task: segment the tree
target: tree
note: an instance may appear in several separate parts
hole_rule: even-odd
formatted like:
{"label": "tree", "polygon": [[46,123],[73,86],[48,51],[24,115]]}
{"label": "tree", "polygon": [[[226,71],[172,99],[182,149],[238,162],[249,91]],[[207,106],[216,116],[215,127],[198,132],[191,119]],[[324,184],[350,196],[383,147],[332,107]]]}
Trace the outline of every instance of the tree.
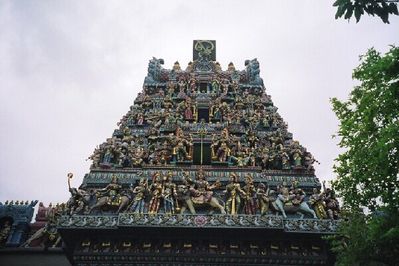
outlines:
{"label": "tree", "polygon": [[[339,146],[345,150],[337,159],[334,168],[337,178],[333,183],[333,187],[343,199],[345,212],[338,234],[332,241],[333,249],[338,253],[337,258],[339,264],[346,265],[399,265],[399,231],[399,47],[393,47],[384,55],[371,48],[365,55],[360,57],[362,63],[353,71],[353,78],[359,81],[359,85],[355,86],[347,101],[343,101],[333,98],[332,103],[333,109],[340,122],[338,133],[340,139]],[[370,264],[376,262],[384,264]]]}
{"label": "tree", "polygon": [[399,0],[336,0],[333,5],[337,7],[337,11],[334,17],[337,19],[343,16],[348,20],[354,15],[356,19],[356,22],[359,22],[361,17],[365,12],[368,14],[373,16],[376,15],[381,18],[384,23],[389,23],[389,15],[399,15],[398,11],[397,4]]}

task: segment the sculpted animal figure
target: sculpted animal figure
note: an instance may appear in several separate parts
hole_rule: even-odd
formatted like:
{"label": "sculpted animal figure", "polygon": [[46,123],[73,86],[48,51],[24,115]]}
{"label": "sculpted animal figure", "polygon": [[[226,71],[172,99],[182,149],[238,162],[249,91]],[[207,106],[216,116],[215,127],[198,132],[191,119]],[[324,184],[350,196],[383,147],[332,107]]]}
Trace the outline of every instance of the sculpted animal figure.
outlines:
{"label": "sculpted animal figure", "polygon": [[220,186],[220,182],[216,182],[211,186],[205,179],[204,173],[203,172],[201,167],[197,175],[196,181],[191,179],[191,178],[184,174],[184,179],[190,186],[189,190],[190,194],[190,198],[185,201],[190,210],[192,214],[195,214],[194,206],[200,206],[207,205],[219,209],[220,213],[225,214],[226,212],[223,205],[225,204],[219,202],[217,198],[213,196],[213,192],[212,190]]}
{"label": "sculpted animal figure", "polygon": [[245,61],[246,70],[248,78],[249,83],[253,85],[259,85],[263,86],[263,80],[264,79],[260,78],[260,72],[259,63],[257,59],[256,58],[254,59]]}
{"label": "sculpted animal figure", "polygon": [[97,200],[95,204],[90,208],[89,213],[96,209],[101,209],[104,207],[113,207],[117,208],[117,214],[123,210],[128,206],[131,199],[129,191],[122,190],[122,186],[118,182],[117,176],[113,176],[111,182],[104,188],[96,191],[96,196]]}
{"label": "sculpted animal figure", "polygon": [[274,209],[282,214],[284,218],[287,218],[286,212],[291,213],[301,213],[301,218],[303,218],[303,213],[310,215],[314,218],[316,219],[317,217],[315,213],[303,199],[298,199],[296,194],[290,194],[287,188],[284,187],[280,189],[280,193],[276,198],[271,204]]}

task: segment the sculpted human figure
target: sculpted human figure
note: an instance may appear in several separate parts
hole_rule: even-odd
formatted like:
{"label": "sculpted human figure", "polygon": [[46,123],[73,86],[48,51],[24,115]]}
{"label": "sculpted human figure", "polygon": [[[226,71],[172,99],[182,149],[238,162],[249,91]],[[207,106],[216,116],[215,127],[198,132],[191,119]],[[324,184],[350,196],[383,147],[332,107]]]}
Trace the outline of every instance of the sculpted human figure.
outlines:
{"label": "sculpted human figure", "polygon": [[132,191],[134,195],[133,202],[132,206],[130,207],[130,211],[141,214],[145,212],[145,197],[148,191],[148,180],[144,178],[141,178],[138,185]]}
{"label": "sculpted human figure", "polygon": [[162,196],[162,192],[163,186],[162,187],[161,177],[159,172],[155,172],[152,178],[152,183],[149,188],[150,194],[151,192],[151,197],[148,209],[149,214],[154,214],[158,213]]}
{"label": "sculpted human figure", "polygon": [[330,188],[326,188],[325,185],[325,181],[323,181],[323,187],[325,196],[325,200],[327,211],[328,217],[331,219],[337,219],[339,218],[340,208],[338,200],[337,200],[335,195],[335,191]]}
{"label": "sculpted human figure", "polygon": [[212,160],[222,162],[227,162],[231,154],[231,150],[227,143],[230,143],[231,139],[230,138],[229,133],[227,128],[224,128],[221,132],[220,136],[219,136],[215,134],[214,133],[211,146],[212,156]]}
{"label": "sculpted human figure", "polygon": [[269,187],[263,183],[260,183],[257,188],[256,193],[257,198],[258,202],[258,206],[261,215],[265,215],[269,210],[269,204],[270,200],[269,195]]}
{"label": "sculpted human figure", "polygon": [[175,201],[177,194],[176,188],[176,184],[173,181],[173,176],[172,172],[169,171],[164,177],[163,183],[162,194],[163,201],[164,211],[167,214],[174,214],[175,212]]}
{"label": "sculpted human figure", "polygon": [[141,146],[137,146],[136,150],[135,148],[132,157],[132,165],[136,167],[140,167],[144,164],[144,160],[143,159],[145,154],[144,150]]}
{"label": "sculpted human figure", "polygon": [[11,225],[10,221],[7,220],[6,219],[2,225],[0,232],[0,247],[4,246],[7,241],[8,238],[11,230]]}
{"label": "sculpted human figure", "polygon": [[29,247],[34,240],[40,240],[40,245],[45,247],[49,246],[56,247],[61,241],[61,237],[57,230],[57,226],[58,220],[62,213],[63,206],[57,204],[54,208],[50,205],[46,214],[47,222],[44,227],[43,227],[38,230],[20,246],[25,247]]}
{"label": "sculpted human figure", "polygon": [[[194,119],[193,112],[193,107],[190,100],[186,100],[185,105],[184,118],[187,120],[192,120]],[[189,97],[188,99],[190,99]]]}
{"label": "sculpted human figure", "polygon": [[320,219],[327,219],[326,206],[324,199],[324,193],[319,191],[317,188],[313,188],[313,193],[310,197],[309,200],[309,204],[311,205],[315,212],[317,217]]}
{"label": "sculpted human figure", "polygon": [[191,214],[195,214],[196,213],[194,207],[194,205],[191,199],[190,185],[188,184],[187,180],[190,179],[187,172],[183,172],[183,184],[178,185],[176,188],[176,200],[177,200],[176,204],[176,208],[175,208],[178,213],[179,210],[182,215],[188,207],[189,209]]}
{"label": "sculpted human figure", "polygon": [[173,71],[178,72],[182,71],[181,70],[181,69],[180,65],[178,61],[176,61],[173,66]]}
{"label": "sculpted human figure", "polygon": [[88,207],[89,203],[91,197],[89,193],[84,190],[75,188],[71,188],[70,183],[70,179],[72,179],[73,175],[74,174],[70,173],[68,175],[68,182],[69,192],[71,193],[71,197],[70,198],[66,204],[66,209],[69,215],[77,214],[81,214],[87,211],[88,211]]}
{"label": "sculpted human figure", "polygon": [[252,176],[248,173],[245,177],[245,187],[244,185],[243,190],[245,193],[243,209],[245,214],[253,215],[256,214],[257,207],[257,203],[256,201],[257,197],[255,185],[254,185]]}
{"label": "sculpted human figure", "polygon": [[228,185],[226,185],[225,194],[226,192],[226,210],[228,214],[232,214],[233,215],[237,214],[241,206],[241,197],[245,197],[247,196],[244,190],[242,190],[239,182],[238,177],[235,173],[231,173],[230,176],[230,181]]}
{"label": "sculpted human figure", "polygon": [[97,190],[97,192],[99,195],[99,197],[107,197],[107,203],[110,205],[119,205],[120,203],[119,194],[121,191],[122,187],[119,183],[118,178],[116,175],[113,175],[111,181],[105,188]]}
{"label": "sculpted human figure", "polygon": [[204,173],[201,167],[197,173],[196,180],[192,180],[190,177],[186,176],[185,179],[187,183],[191,185],[190,190],[192,203],[200,205],[207,204],[214,208],[218,208],[221,213],[225,213],[224,207],[220,204],[217,198],[213,197],[213,189],[220,187],[220,182],[215,182],[212,186],[206,181]]}
{"label": "sculpted human figure", "polygon": [[96,209],[100,209],[104,206],[118,207],[116,211],[118,213],[126,208],[129,203],[131,199],[130,194],[126,191],[122,189],[122,185],[120,184],[116,175],[113,175],[110,183],[106,187],[102,189],[98,189],[96,192],[96,196],[97,200],[95,204],[89,209],[88,213],[90,213]]}

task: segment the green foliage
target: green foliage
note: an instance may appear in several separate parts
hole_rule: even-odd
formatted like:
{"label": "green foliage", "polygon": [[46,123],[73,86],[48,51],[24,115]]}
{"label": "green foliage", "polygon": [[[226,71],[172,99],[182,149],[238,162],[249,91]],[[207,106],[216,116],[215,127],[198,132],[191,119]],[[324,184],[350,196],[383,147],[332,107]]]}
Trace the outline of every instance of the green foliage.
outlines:
{"label": "green foliage", "polygon": [[338,135],[341,139],[339,144],[345,151],[336,159],[337,164],[333,167],[339,178],[332,184],[343,198],[346,205],[352,208],[367,207],[373,211],[379,206],[384,206],[395,209],[399,209],[399,177],[398,173],[399,167],[399,47],[392,47],[388,53],[382,56],[375,49],[370,49],[367,54],[361,57],[362,63],[353,71],[353,78],[361,82],[351,93],[347,102],[332,98],[333,109],[340,122]]}
{"label": "green foliage", "polygon": [[[339,120],[340,124],[338,134],[340,138],[339,146],[345,150],[337,159],[334,168],[338,178],[333,182],[333,187],[344,202],[344,207],[347,211],[344,215],[345,221],[341,224],[339,234],[333,239],[333,250],[337,252],[337,260],[342,265],[393,265],[392,260],[399,265],[399,261],[391,254],[399,254],[399,47],[393,47],[383,56],[374,49],[370,49],[365,55],[360,57],[362,63],[353,71],[353,78],[359,81],[359,85],[354,88],[347,101],[342,101],[332,98],[333,109]],[[361,210],[367,210],[365,214]],[[376,213],[382,214],[377,217]]]}
{"label": "green foliage", "polygon": [[376,265],[399,265],[399,217],[398,212],[394,213],[384,213],[379,215],[367,216],[360,212],[349,212],[344,215],[346,219],[342,221],[337,235],[328,237],[331,241],[333,251],[338,254],[337,261],[337,265]]}
{"label": "green foliage", "polygon": [[384,23],[389,23],[389,15],[399,15],[397,5],[399,1],[393,0],[336,0],[333,5],[337,7],[337,11],[334,17],[337,19],[343,16],[348,20],[354,15],[356,19],[356,22],[359,22],[361,17],[365,12],[368,14],[373,16],[376,15],[381,18]]}

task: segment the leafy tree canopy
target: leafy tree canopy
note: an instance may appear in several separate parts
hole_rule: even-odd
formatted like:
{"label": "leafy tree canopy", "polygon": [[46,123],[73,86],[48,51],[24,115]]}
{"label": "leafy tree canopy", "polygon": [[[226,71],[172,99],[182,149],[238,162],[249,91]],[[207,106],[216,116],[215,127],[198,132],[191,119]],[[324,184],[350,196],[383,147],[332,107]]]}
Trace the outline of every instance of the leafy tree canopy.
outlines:
{"label": "leafy tree canopy", "polygon": [[399,265],[399,209],[399,47],[393,47],[384,55],[371,48],[361,59],[361,64],[353,71],[353,78],[358,81],[360,85],[355,86],[347,101],[342,101],[332,98],[333,109],[339,120],[340,124],[338,134],[340,138],[339,146],[345,151],[337,157],[334,169],[338,177],[333,183],[334,188],[342,198],[344,202],[343,220],[339,228],[338,234],[332,237],[332,248],[337,254],[338,265]]}
{"label": "leafy tree canopy", "polygon": [[338,134],[340,138],[339,146],[346,150],[336,160],[335,171],[338,177],[333,183],[334,187],[344,199],[344,203],[349,207],[355,209],[367,206],[372,212],[379,206],[395,209],[399,209],[399,81],[399,47],[393,47],[383,56],[374,49],[370,49],[361,59],[361,64],[353,71],[353,78],[361,83],[351,92],[348,101],[341,101],[335,98],[332,99],[333,110],[339,119],[340,124]]}
{"label": "leafy tree canopy", "polygon": [[348,20],[354,15],[356,19],[356,22],[359,22],[361,17],[365,13],[374,16],[376,15],[381,18],[384,23],[389,23],[389,15],[399,15],[398,11],[397,4],[399,0],[336,0],[333,5],[337,7],[337,11],[334,17],[337,19],[343,16]]}

